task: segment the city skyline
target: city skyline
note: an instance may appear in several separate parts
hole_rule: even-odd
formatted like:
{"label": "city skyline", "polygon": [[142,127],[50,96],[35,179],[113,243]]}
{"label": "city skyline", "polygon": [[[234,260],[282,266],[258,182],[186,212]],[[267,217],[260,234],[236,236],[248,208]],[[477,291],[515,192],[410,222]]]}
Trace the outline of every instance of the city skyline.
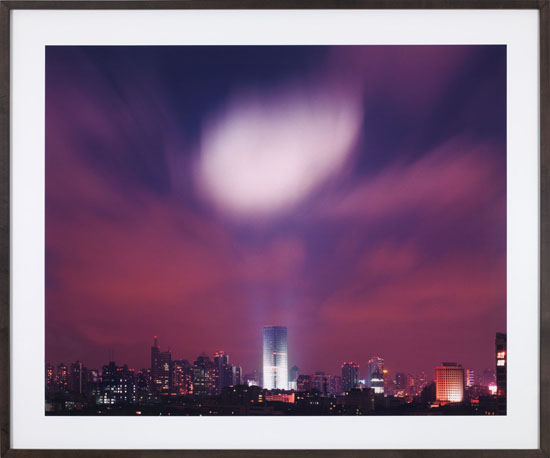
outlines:
{"label": "city skyline", "polygon": [[152,335],[169,344],[176,359],[224,350],[246,370],[263,370],[262,327],[273,323],[288,329],[289,367],[296,365],[306,372],[339,373],[343,361],[357,362],[363,372],[374,355],[384,358],[384,370],[430,373],[435,365],[454,360],[479,373],[493,365],[494,333],[506,331],[506,47],[498,45],[430,46],[46,46],[45,219],[45,361],[85,361],[92,367],[101,367],[110,352],[133,368],[148,367]]}
{"label": "city skyline", "polygon": [[[362,365],[355,361],[343,361],[339,363],[339,369],[333,372],[315,369],[311,370],[306,370],[286,362],[286,372],[287,388],[273,384],[267,385],[263,380],[265,368],[264,363],[259,367],[248,367],[238,366],[244,384],[246,380],[246,375],[256,374],[262,382],[261,386],[266,389],[285,390],[294,390],[290,382],[297,380],[291,375],[294,369],[298,375],[307,374],[311,375],[320,374],[332,376],[337,375],[345,379],[345,367],[353,366],[354,374],[351,378],[350,387],[363,382],[365,387],[373,388],[375,394],[388,394],[384,392],[385,383],[390,379],[395,381],[400,377],[417,377],[424,374],[427,382],[436,381],[438,370],[446,365],[454,366],[458,363],[435,362],[428,371],[422,369],[408,370],[398,367],[391,370],[385,369],[385,359],[378,355],[372,355],[366,364]],[[163,381],[158,383],[167,391],[168,383],[168,375],[172,370],[169,362],[163,372],[159,368],[168,361],[175,362],[185,361],[191,363],[202,358],[213,358],[214,367],[218,367],[216,359],[221,363],[228,364],[230,352],[220,349],[210,353],[202,352],[194,357],[186,354],[173,355],[169,345],[162,347],[158,344],[159,338],[155,335],[153,339],[153,345],[150,349],[150,364],[133,367],[124,362],[121,363],[133,371],[150,370],[152,377]],[[469,365],[457,364],[463,371],[464,386],[482,385],[487,386],[491,384],[485,378],[485,372],[490,371],[495,384],[499,367],[498,359],[504,360],[506,352],[502,353],[506,340],[505,334],[497,332],[497,355],[491,354],[493,364],[480,370],[474,369]],[[80,358],[67,364],[63,361],[45,361],[56,368],[62,365],[69,366],[76,363],[85,364]],[[105,362],[112,363],[118,362],[110,350],[109,357],[96,367],[103,367]],[[264,326],[261,334],[265,336],[265,328],[286,328],[281,326]],[[266,347],[264,338],[261,352],[264,356]],[[500,367],[501,372],[506,373],[506,367]]]}
{"label": "city skyline", "polygon": [[[342,358],[339,360],[328,363],[328,367],[320,368],[316,368],[310,363],[305,362],[301,364],[292,358],[292,353],[290,353],[288,366],[289,372],[292,366],[298,366],[303,372],[314,373],[319,371],[326,373],[337,373],[345,362],[350,361],[356,362],[360,369],[360,378],[366,379],[370,375],[369,368],[369,361],[373,358],[380,358],[385,361],[386,360],[378,355],[369,354],[364,359]],[[390,361],[389,369],[385,369],[390,373],[402,372],[413,374],[423,372],[428,373],[435,370],[435,366],[428,363],[424,366],[415,367],[410,365],[398,366]],[[93,360],[95,363],[90,365],[96,367],[101,367],[108,360],[121,361],[122,358],[117,357],[116,349],[108,348],[105,351],[107,357],[102,359],[101,355]],[[150,354],[146,352],[134,352],[132,360],[142,360],[143,364],[128,364],[136,370],[149,367]],[[183,351],[174,351],[174,345],[168,345],[158,348],[163,348],[171,353],[179,359],[189,360],[193,359],[192,353]],[[475,366],[471,364],[465,367],[471,370],[478,374],[491,367],[493,363],[492,353],[486,358],[488,362],[486,365]],[[263,371],[263,350],[258,352],[258,363],[246,366],[246,371]],[[210,351],[203,350],[195,355],[206,355],[211,356],[220,351],[224,352],[229,350],[222,345]],[[79,361],[83,358],[70,359],[72,358],[47,359],[55,365],[72,361]],[[448,357],[433,361],[457,360],[457,358]],[[494,338],[487,339],[493,347],[494,345]],[[160,341],[161,340],[157,335],[151,337]],[[142,355],[136,358],[136,354]],[[262,342],[260,338],[260,347]]]}
{"label": "city skyline", "polygon": [[289,378],[287,335],[286,328],[279,326],[264,326],[263,331],[263,374],[255,370],[247,374],[240,365],[231,363],[229,354],[222,350],[215,352],[212,359],[203,353],[193,360],[173,359],[169,350],[162,351],[155,335],[151,351],[150,367],[137,370],[111,360],[100,369],[87,368],[82,361],[54,366],[47,361],[45,371],[46,414],[53,415],[311,415],[432,415],[451,414],[474,415],[505,415],[507,400],[507,355],[506,334],[497,332],[494,342],[494,369],[485,369],[482,376],[456,362],[443,362],[435,368],[435,381],[423,372],[415,374],[396,372],[393,376],[384,367],[384,359],[379,356],[372,356],[367,367],[367,378],[360,379],[359,364],[350,361],[342,363],[341,374],[327,374],[321,371],[310,374],[302,373],[298,367],[292,366]]}

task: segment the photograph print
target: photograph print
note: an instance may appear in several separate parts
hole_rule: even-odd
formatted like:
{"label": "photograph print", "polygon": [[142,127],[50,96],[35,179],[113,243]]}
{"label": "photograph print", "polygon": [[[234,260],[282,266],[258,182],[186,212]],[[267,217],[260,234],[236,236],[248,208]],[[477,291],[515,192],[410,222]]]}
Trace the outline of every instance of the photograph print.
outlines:
{"label": "photograph print", "polygon": [[236,416],[449,415],[506,415],[506,45],[258,46],[46,46],[45,251],[45,414],[55,416]]}

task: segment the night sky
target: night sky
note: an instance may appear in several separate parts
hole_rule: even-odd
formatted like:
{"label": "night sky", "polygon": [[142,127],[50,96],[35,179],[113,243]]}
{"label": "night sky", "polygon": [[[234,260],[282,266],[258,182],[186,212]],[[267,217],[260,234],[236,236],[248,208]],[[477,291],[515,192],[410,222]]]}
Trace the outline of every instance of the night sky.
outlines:
{"label": "night sky", "polygon": [[357,361],[363,369],[371,355],[384,356],[389,371],[426,371],[430,377],[436,364],[453,360],[478,371],[494,365],[494,336],[506,330],[506,48],[502,46],[311,46],[46,47],[46,360],[56,363],[82,360],[91,369],[106,364],[111,348],[117,363],[136,368],[149,367],[153,336],[178,359],[194,360],[198,354],[222,349],[247,372],[261,367],[261,338],[263,325],[288,326],[290,366],[297,364],[305,374],[320,371],[338,374],[343,361]]}

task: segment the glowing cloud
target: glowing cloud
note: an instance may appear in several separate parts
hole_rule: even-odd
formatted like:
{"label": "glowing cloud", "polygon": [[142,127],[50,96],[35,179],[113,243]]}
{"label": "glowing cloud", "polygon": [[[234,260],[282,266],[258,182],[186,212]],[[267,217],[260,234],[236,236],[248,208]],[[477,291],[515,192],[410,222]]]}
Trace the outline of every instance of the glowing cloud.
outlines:
{"label": "glowing cloud", "polygon": [[255,94],[236,98],[213,120],[207,123],[202,135],[200,153],[196,171],[198,185],[203,195],[221,211],[234,217],[246,219],[255,217],[264,218],[278,214],[302,201],[317,187],[340,171],[348,159],[359,134],[362,119],[360,103],[361,97],[356,94],[326,85],[302,90],[288,89],[279,91],[268,96]]}

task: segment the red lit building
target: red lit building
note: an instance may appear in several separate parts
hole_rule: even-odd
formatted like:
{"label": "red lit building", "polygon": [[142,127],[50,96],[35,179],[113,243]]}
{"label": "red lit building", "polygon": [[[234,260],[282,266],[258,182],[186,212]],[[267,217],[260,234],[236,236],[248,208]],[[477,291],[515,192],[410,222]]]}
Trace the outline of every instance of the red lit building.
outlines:
{"label": "red lit building", "polygon": [[456,363],[442,363],[441,366],[436,367],[436,400],[442,404],[463,402],[464,398],[464,368],[460,365]]}

